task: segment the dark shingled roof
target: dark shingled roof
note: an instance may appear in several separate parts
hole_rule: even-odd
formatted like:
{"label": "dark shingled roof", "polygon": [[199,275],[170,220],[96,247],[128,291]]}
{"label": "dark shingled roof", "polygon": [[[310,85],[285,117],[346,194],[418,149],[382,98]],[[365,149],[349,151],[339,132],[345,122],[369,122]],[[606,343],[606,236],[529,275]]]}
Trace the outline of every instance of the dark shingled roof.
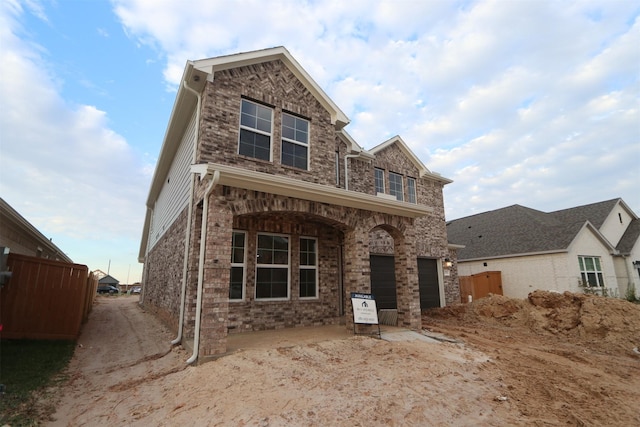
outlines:
{"label": "dark shingled roof", "polygon": [[118,285],[119,283],[119,281],[113,277],[109,275],[107,275],[97,281],[99,284],[112,285]]}
{"label": "dark shingled roof", "polygon": [[515,205],[450,221],[447,225],[448,241],[454,244],[465,245],[457,252],[460,260],[495,257],[519,254],[560,251],[565,250],[588,221],[597,228],[601,226],[619,199],[612,200],[546,213],[519,205]]}
{"label": "dark shingled roof", "polygon": [[638,237],[640,237],[640,219],[636,219],[632,220],[619,242],[616,248],[621,254],[625,255],[629,255],[636,241],[638,241]]}

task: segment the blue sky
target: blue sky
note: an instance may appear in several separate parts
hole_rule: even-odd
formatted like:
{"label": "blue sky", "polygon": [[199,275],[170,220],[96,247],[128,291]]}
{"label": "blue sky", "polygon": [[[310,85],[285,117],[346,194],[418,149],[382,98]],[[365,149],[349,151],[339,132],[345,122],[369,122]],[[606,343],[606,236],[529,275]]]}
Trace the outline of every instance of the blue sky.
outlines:
{"label": "blue sky", "polygon": [[640,1],[596,1],[311,1],[117,0],[1,1],[0,7],[0,196],[77,262],[109,272],[123,283],[140,280],[142,268],[137,259],[148,189],[185,61],[283,45],[352,120],[346,130],[367,149],[399,134],[429,169],[455,181],[444,189],[447,220],[516,204],[546,212],[621,197],[640,215]]}

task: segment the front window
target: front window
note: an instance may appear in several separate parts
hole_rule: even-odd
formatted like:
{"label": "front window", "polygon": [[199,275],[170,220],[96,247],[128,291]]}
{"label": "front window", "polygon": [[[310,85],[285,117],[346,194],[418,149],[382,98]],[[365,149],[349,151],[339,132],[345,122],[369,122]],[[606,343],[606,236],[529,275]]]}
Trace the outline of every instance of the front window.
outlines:
{"label": "front window", "polygon": [[230,279],[229,298],[231,300],[242,300],[244,297],[244,291],[246,259],[246,249],[245,251],[246,234],[243,232],[234,231],[232,234],[231,275]]}
{"label": "front window", "polygon": [[299,294],[300,298],[314,298],[318,296],[317,289],[317,240],[312,238],[300,238],[300,292]]}
{"label": "front window", "polygon": [[242,99],[241,111],[240,132],[239,147],[238,151],[240,155],[259,159],[269,161],[271,160],[271,145],[272,123],[272,109],[250,101]]}
{"label": "front window", "polygon": [[407,183],[408,191],[407,198],[409,203],[417,203],[416,188],[416,182],[415,178],[408,177],[407,179]]}
{"label": "front window", "polygon": [[385,193],[384,176],[384,171],[383,169],[375,168],[375,174],[374,178],[375,184],[375,189],[376,193]]}
{"label": "front window", "polygon": [[390,172],[389,174],[389,178],[390,194],[396,197],[397,200],[402,201],[404,200],[403,193],[403,179],[402,175],[396,173]]}
{"label": "front window", "polygon": [[283,112],[282,117],[282,156],[281,160],[282,164],[306,170],[308,169],[309,137],[309,121]]}
{"label": "front window", "polygon": [[603,275],[601,266],[600,257],[584,256],[579,256],[579,262],[582,282],[584,286],[602,288],[604,285]]}
{"label": "front window", "polygon": [[289,251],[289,238],[286,236],[266,234],[258,234],[257,239],[257,257],[256,280],[256,288],[255,295],[256,299],[285,299],[289,298],[289,266],[290,262]]}

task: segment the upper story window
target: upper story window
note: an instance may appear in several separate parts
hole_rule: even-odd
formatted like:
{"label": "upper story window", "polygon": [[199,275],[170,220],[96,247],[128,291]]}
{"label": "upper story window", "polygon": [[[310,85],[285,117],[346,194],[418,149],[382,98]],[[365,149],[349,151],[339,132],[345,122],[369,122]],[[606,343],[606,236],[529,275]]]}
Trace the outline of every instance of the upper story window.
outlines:
{"label": "upper story window", "polygon": [[416,182],[415,178],[407,177],[407,201],[410,203],[417,203]]}
{"label": "upper story window", "polygon": [[282,150],[281,162],[282,164],[306,170],[309,168],[309,121],[289,114],[282,113]]}
{"label": "upper story window", "polygon": [[240,155],[246,156],[268,161],[271,161],[271,150],[272,122],[273,112],[271,108],[243,99],[242,100],[241,111],[240,130],[239,147],[238,151]]}
{"label": "upper story window", "polygon": [[604,282],[600,259],[600,257],[586,256],[579,256],[579,262],[582,284],[589,287],[604,287]]}
{"label": "upper story window", "polygon": [[385,193],[384,176],[384,171],[383,169],[375,168],[375,174],[374,178],[375,184],[375,192],[378,193]]}
{"label": "upper story window", "polygon": [[402,175],[390,171],[389,176],[389,190],[391,195],[395,196],[397,200],[402,201],[404,200],[403,183],[403,179]]}

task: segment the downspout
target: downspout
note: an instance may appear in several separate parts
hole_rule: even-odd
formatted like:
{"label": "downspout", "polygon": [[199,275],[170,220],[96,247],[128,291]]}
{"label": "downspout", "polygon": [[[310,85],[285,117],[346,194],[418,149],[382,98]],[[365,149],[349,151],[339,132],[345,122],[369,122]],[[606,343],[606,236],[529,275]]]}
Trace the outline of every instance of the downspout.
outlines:
{"label": "downspout", "polygon": [[[187,225],[185,233],[185,243],[183,261],[183,271],[181,288],[180,311],[179,317],[178,336],[170,343],[173,345],[179,344],[182,340],[182,333],[184,322],[184,311],[186,299],[186,287],[188,268],[188,258],[190,242],[194,193],[194,176],[192,172],[190,179],[190,189],[188,211]],[[196,156],[199,133],[200,114],[201,102],[201,94],[188,86],[186,80],[182,82],[184,88],[195,95],[197,99],[195,132],[194,139],[194,144],[192,152],[192,165],[196,160]]]}
{"label": "downspout", "polygon": [[196,304],[195,323],[193,351],[193,355],[185,362],[190,365],[198,359],[200,329],[202,305],[202,293],[204,277],[204,266],[206,247],[206,241],[208,214],[208,201],[211,193],[217,184],[220,178],[220,171],[215,171],[211,181],[206,189],[204,197],[201,230],[200,250],[199,254],[198,275],[197,298]]}
{"label": "downspout", "polygon": [[349,190],[348,168],[348,159],[351,158],[355,158],[360,157],[360,154],[348,154],[346,155],[345,156],[345,162],[344,160],[345,166],[345,190]]}

